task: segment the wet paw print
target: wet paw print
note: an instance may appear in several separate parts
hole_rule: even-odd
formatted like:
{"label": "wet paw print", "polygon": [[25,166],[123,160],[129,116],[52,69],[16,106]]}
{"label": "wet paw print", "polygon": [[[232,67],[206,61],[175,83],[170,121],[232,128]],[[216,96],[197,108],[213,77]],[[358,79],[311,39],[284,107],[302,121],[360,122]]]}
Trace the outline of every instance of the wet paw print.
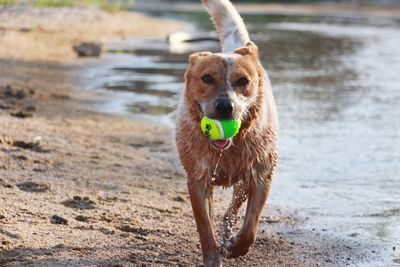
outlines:
{"label": "wet paw print", "polygon": [[94,209],[96,208],[96,204],[94,201],[89,199],[89,197],[85,197],[75,196],[73,198],[62,202],[63,205],[71,208],[84,210],[85,209]]}

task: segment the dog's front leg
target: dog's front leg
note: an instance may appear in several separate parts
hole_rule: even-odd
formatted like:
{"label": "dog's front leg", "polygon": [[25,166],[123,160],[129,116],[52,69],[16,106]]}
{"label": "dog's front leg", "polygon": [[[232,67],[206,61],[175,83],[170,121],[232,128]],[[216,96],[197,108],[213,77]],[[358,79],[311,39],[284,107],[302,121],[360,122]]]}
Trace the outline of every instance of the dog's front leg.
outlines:
{"label": "dog's front leg", "polygon": [[197,227],[199,233],[203,256],[204,267],[216,267],[222,266],[220,257],[219,248],[217,244],[213,229],[212,220],[212,211],[211,207],[212,195],[212,190],[211,186],[206,183],[204,179],[189,179],[188,184],[190,199]]}
{"label": "dog's front leg", "polygon": [[248,194],[248,190],[247,186],[242,182],[244,181],[239,181],[234,185],[232,199],[230,204],[223,218],[222,239],[221,237],[222,254],[225,255],[226,253],[224,245],[225,246],[232,236],[235,227],[237,222],[237,215],[239,210],[241,206],[247,199]]}
{"label": "dog's front leg", "polygon": [[268,196],[269,191],[271,182],[271,175],[269,175],[263,179],[258,179],[255,181],[250,183],[248,190],[248,201],[243,225],[240,231],[237,235],[232,237],[226,245],[227,253],[226,257],[230,258],[234,258],[245,255],[248,251],[250,247],[254,242],[256,238],[260,215]]}

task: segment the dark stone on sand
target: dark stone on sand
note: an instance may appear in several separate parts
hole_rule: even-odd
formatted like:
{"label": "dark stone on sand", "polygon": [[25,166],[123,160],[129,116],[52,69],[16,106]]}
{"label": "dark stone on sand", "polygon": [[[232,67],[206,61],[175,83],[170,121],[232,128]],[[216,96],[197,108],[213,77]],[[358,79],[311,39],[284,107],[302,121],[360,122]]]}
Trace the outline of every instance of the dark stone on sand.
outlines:
{"label": "dark stone on sand", "polygon": [[9,145],[16,147],[18,147],[24,149],[28,149],[37,152],[48,152],[48,150],[44,150],[41,146],[39,141],[34,140],[34,141],[29,142],[18,140],[14,140],[10,137],[4,136],[0,136],[0,144],[4,144]]}
{"label": "dark stone on sand", "polygon": [[51,223],[56,224],[68,225],[68,220],[57,215],[53,215],[50,220]]}
{"label": "dark stone on sand", "polygon": [[56,245],[52,248],[59,249],[64,249],[65,247],[65,245],[63,244],[60,244]]}
{"label": "dark stone on sand", "polygon": [[75,220],[82,222],[86,222],[89,221],[90,217],[85,216],[81,215],[79,215],[75,217]]}
{"label": "dark stone on sand", "polygon": [[16,185],[21,191],[29,192],[40,193],[45,192],[50,190],[50,186],[48,184],[35,182],[33,181],[25,181],[27,182],[23,182]]}
{"label": "dark stone on sand", "polygon": [[135,227],[127,225],[122,225],[116,228],[119,230],[125,232],[133,233],[141,235],[146,236],[149,234],[150,234],[151,230],[142,228],[140,227]]}
{"label": "dark stone on sand", "polygon": [[27,105],[25,108],[26,112],[27,111],[33,112],[36,111],[36,107],[33,105]]}
{"label": "dark stone on sand", "polygon": [[11,106],[7,104],[0,103],[0,109],[7,110],[11,108]]}
{"label": "dark stone on sand", "polygon": [[22,99],[26,97],[26,93],[25,90],[21,89],[16,89],[14,88],[10,85],[6,85],[3,90],[3,94],[5,97],[9,97],[18,99]]}
{"label": "dark stone on sand", "polygon": [[35,172],[45,172],[45,169],[41,168],[33,168],[32,170]]}
{"label": "dark stone on sand", "polygon": [[185,199],[181,196],[176,196],[178,197],[174,197],[173,200],[177,202],[185,202]]}
{"label": "dark stone on sand", "polygon": [[21,118],[26,118],[33,117],[33,114],[32,113],[21,110],[16,112],[11,112],[10,115],[14,117]]}
{"label": "dark stone on sand", "polygon": [[101,53],[102,49],[102,45],[100,43],[92,42],[83,42],[73,45],[73,48],[79,57],[99,57]]}

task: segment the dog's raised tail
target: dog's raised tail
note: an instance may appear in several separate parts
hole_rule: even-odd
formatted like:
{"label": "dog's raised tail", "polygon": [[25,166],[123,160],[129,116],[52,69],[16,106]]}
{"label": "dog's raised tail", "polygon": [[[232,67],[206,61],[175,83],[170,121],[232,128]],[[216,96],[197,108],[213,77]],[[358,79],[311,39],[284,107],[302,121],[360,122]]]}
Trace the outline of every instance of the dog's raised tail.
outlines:
{"label": "dog's raised tail", "polygon": [[201,0],[211,16],[217,30],[221,44],[222,52],[230,52],[240,47],[244,47],[250,40],[248,32],[246,28],[242,19],[236,9],[229,0]]}

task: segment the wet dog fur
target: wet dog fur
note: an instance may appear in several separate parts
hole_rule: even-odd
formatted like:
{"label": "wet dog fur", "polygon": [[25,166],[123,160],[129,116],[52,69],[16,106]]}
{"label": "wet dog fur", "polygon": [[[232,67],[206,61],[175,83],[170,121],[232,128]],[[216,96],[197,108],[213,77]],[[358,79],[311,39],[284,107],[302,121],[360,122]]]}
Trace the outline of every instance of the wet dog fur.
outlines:
{"label": "wet dog fur", "polygon": [[[259,59],[257,46],[251,42],[243,21],[229,0],[203,0],[204,5],[210,14],[219,35],[222,49],[221,53],[200,52],[191,55],[185,77],[185,87],[178,110],[178,116],[176,128],[176,142],[181,162],[187,174],[190,199],[199,234],[203,257],[204,266],[222,266],[222,257],[235,258],[246,254],[256,238],[258,225],[261,212],[267,199],[277,159],[276,145],[278,122],[275,103],[268,77]],[[238,134],[224,148],[219,148],[200,130],[200,121],[203,115],[213,118],[238,118],[242,120],[242,125]],[[232,200],[224,216],[221,240],[218,242],[214,232],[212,205],[212,195],[214,186],[233,187]],[[234,234],[232,230],[236,223],[238,210],[247,199],[247,206],[243,224],[239,232]],[[222,114],[216,106],[221,102],[229,104]],[[211,178],[218,160],[220,160],[216,174],[216,180],[212,182]]]}

